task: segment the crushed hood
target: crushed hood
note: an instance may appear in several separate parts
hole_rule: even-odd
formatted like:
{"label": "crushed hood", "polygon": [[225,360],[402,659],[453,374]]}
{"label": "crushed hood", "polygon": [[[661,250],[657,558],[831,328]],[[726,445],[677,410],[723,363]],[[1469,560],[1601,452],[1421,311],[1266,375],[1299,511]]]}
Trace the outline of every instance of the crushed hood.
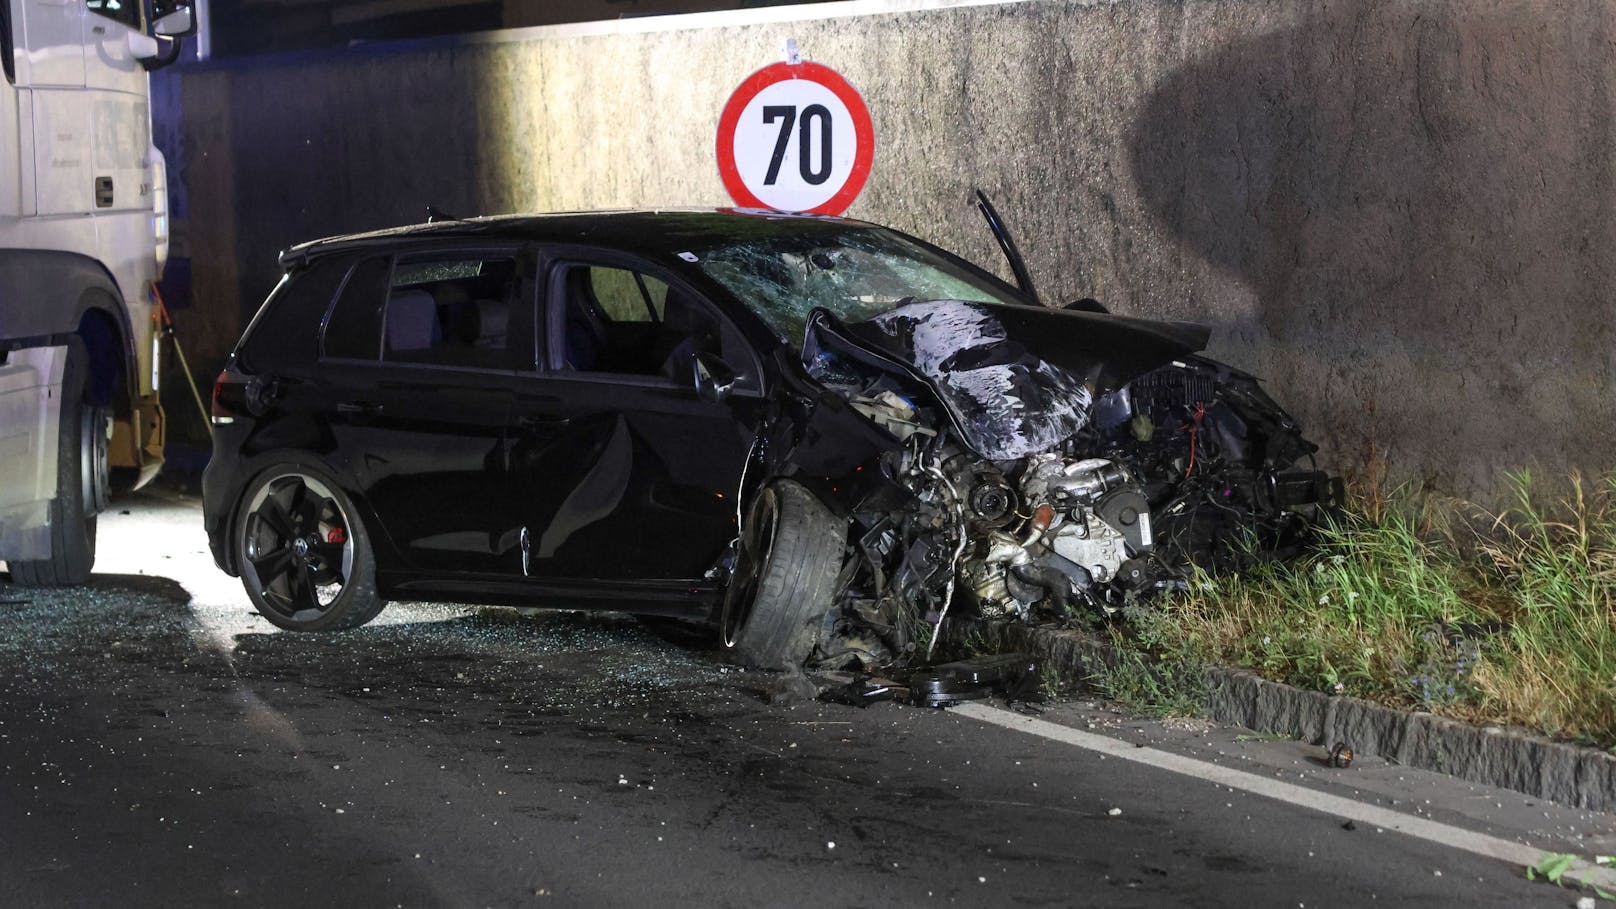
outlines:
{"label": "crushed hood", "polygon": [[1150,369],[1203,348],[1210,334],[1205,327],[1091,313],[940,299],[903,305],[863,322],[843,324],[821,309],[809,318],[804,348],[805,360],[818,348],[832,346],[862,358],[899,366],[934,389],[968,447],[990,460],[1009,460],[1052,448],[1073,435],[1086,424],[1093,395],[1111,391]]}

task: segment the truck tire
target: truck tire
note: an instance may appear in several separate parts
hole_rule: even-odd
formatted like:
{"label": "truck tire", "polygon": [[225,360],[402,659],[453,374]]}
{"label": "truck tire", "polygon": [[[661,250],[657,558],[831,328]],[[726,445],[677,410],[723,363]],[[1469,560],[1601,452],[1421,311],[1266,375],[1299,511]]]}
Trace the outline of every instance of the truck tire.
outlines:
{"label": "truck tire", "polygon": [[376,589],[374,556],[368,534],[351,500],[327,474],[305,464],[287,464],[264,471],[245,489],[231,542],[244,587],[258,613],[280,628],[295,631],[335,631],[359,627],[377,616],[387,604]]}
{"label": "truck tire", "polygon": [[799,669],[817,644],[826,614],[831,610],[834,584],[840,569],[846,540],[846,524],[800,483],[779,479],[761,490],[748,513],[731,581],[726,593],[720,626],[724,650],[743,663],[756,668],[780,670]]}
{"label": "truck tire", "polygon": [[70,343],[64,367],[58,435],[57,491],[49,506],[50,532],[50,555],[39,560],[14,560],[9,563],[13,582],[21,586],[46,587],[77,585],[88,581],[95,558],[96,522],[95,510],[105,504],[103,498],[109,483],[106,430],[107,410],[84,401],[88,371],[88,356],[82,343]]}

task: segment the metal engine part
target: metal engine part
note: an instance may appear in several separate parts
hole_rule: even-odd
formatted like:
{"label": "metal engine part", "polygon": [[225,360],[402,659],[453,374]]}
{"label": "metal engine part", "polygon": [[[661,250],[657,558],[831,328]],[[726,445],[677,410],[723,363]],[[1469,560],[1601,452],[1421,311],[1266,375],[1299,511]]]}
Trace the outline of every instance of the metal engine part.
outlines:
{"label": "metal engine part", "polygon": [[986,540],[987,553],[982,558],[968,562],[963,571],[964,579],[977,598],[979,611],[989,618],[1003,617],[1013,614],[1023,616],[1036,597],[1017,596],[1009,584],[1009,568],[1029,564],[1030,555],[1022,543],[1002,532],[994,532]]}
{"label": "metal engine part", "polygon": [[1064,468],[1061,476],[1048,481],[1049,494],[1055,499],[1070,499],[1086,504],[1091,503],[1109,491],[1121,487],[1129,482],[1128,474],[1122,467],[1104,459],[1093,458],[1079,461]]}
{"label": "metal engine part", "polygon": [[1026,616],[1035,602],[1048,598],[1060,605],[1073,596],[1090,596],[1092,587],[1118,580],[1125,562],[1151,549],[1152,538],[1148,500],[1124,467],[1106,459],[1090,458],[1070,462],[1055,453],[1043,453],[1027,458],[1018,484],[1023,502],[1032,514],[1017,532],[1020,539],[1000,529],[982,535],[961,567],[960,580],[972,591],[983,614],[991,617]]}
{"label": "metal engine part", "polygon": [[1094,511],[1079,507],[1072,518],[1050,532],[1050,546],[1057,554],[1087,570],[1095,583],[1107,583],[1113,579],[1122,563],[1129,558],[1127,540],[1122,533],[1108,524]]}

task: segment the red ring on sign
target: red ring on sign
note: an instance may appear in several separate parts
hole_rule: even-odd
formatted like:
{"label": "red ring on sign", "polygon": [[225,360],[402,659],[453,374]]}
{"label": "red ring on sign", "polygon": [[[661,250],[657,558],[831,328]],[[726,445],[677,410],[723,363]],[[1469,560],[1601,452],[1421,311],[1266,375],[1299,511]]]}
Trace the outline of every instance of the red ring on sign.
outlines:
{"label": "red ring on sign", "polygon": [[809,211],[816,214],[839,215],[846,211],[865,185],[873,163],[874,147],[873,124],[867,108],[856,90],[840,75],[826,66],[810,62],[793,65],[781,62],[760,69],[747,78],[730,97],[720,117],[716,149],[720,176],[729,195],[742,208],[771,209],[747,187],[741,177],[734,156],[734,136],[744,109],[755,96],[771,85],[791,79],[805,79],[816,83],[831,91],[847,109],[853,121],[855,136],[855,156],[849,176],[840,189],[825,202]]}

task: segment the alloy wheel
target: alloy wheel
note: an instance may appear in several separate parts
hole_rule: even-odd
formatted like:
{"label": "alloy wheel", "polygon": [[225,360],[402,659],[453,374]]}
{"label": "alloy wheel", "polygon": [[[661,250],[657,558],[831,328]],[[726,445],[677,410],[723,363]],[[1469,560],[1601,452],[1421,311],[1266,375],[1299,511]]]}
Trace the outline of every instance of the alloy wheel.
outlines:
{"label": "alloy wheel", "polygon": [[328,487],[311,477],[293,472],[264,483],[246,509],[242,527],[244,546],[243,577],[259,595],[260,601],[284,617],[299,623],[315,620],[332,609],[353,575],[354,549],[349,519]]}

